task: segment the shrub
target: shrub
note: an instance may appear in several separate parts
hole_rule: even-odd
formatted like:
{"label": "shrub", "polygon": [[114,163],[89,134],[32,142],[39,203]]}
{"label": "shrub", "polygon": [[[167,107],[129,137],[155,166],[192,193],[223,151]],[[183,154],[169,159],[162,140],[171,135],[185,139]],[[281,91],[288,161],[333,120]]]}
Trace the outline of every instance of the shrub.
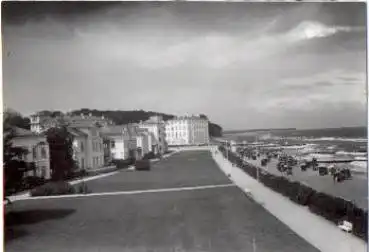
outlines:
{"label": "shrub", "polygon": [[83,183],[81,183],[77,188],[77,192],[80,194],[84,194],[91,193],[91,191],[88,187],[87,184]]}
{"label": "shrub", "polygon": [[79,170],[72,172],[67,175],[66,179],[70,179],[81,178],[89,175],[87,171],[84,169],[80,169],[82,170]]}
{"label": "shrub", "polygon": [[150,161],[148,160],[137,160],[135,163],[135,169],[138,170],[150,170]]}
{"label": "shrub", "polygon": [[136,161],[132,158],[128,159],[116,159],[112,160],[112,164],[114,164],[118,169],[122,169],[127,168],[131,165],[135,163],[133,162]]}
{"label": "shrub", "polygon": [[25,177],[22,182],[22,190],[28,190],[38,186],[40,186],[46,183],[46,180],[43,178],[35,176],[27,176],[29,177]]}
{"label": "shrub", "polygon": [[148,152],[150,153],[145,154],[143,158],[144,159],[146,160],[151,159],[155,159],[156,157],[154,153],[152,152]]}
{"label": "shrub", "polygon": [[74,194],[75,192],[75,188],[68,183],[63,181],[59,181],[57,182],[50,182],[38,187],[31,190],[31,196],[46,196],[55,195]]}

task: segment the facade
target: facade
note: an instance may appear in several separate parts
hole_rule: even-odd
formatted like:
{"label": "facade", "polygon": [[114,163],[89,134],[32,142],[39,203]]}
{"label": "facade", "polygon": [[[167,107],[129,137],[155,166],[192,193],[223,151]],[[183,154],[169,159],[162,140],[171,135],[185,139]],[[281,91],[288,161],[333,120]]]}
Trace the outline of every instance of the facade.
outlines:
{"label": "facade", "polygon": [[199,116],[184,116],[182,117],[178,117],[167,121],[165,126],[166,138],[168,145],[196,145],[209,144],[209,124],[208,120]]}
{"label": "facade", "polygon": [[67,127],[70,131],[74,132],[75,139],[74,140],[75,158],[78,163],[81,169],[94,169],[103,167],[105,164],[104,153],[104,149],[103,142],[104,140],[99,128],[96,124],[88,122],[81,123],[72,123]]}
{"label": "facade", "polygon": [[19,128],[15,128],[15,136],[12,140],[12,145],[16,147],[21,147],[27,150],[29,152],[20,159],[28,163],[34,163],[36,169],[32,171],[28,171],[26,175],[31,176],[35,176],[42,177],[46,179],[50,179],[51,177],[49,147],[47,140],[45,135],[37,134],[27,130]]}
{"label": "facade", "polygon": [[167,150],[168,145],[167,147],[165,128],[165,123],[162,117],[160,116],[152,116],[148,120],[144,122],[140,122],[138,125],[139,128],[148,130],[152,135],[152,139],[150,140],[151,144],[151,151],[152,151],[156,154],[158,153],[163,154],[168,151]]}
{"label": "facade", "polygon": [[128,159],[130,154],[129,147],[129,135],[124,131],[126,131],[125,126],[119,126],[110,126],[101,128],[101,132],[105,140],[105,156],[108,156],[110,151],[110,154],[109,159],[113,160],[114,159],[124,159],[122,160]]}
{"label": "facade", "polygon": [[149,144],[149,139],[151,136],[151,135],[148,130],[144,129],[141,129],[137,128],[137,150],[138,158],[140,159],[142,158],[151,151],[150,148],[151,147]]}

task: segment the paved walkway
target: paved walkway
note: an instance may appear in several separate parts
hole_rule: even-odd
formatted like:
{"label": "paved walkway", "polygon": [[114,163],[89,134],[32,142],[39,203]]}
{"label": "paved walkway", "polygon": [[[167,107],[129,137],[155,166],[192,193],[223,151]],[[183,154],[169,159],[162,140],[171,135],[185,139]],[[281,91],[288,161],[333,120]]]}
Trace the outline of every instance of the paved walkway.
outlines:
{"label": "paved walkway", "polygon": [[288,199],[266,187],[248,175],[237,167],[233,167],[231,163],[223,157],[219,151],[216,155],[213,148],[212,153],[214,159],[223,172],[230,175],[232,181],[248,194],[251,194],[254,200],[258,202],[268,211],[291,228],[295,232],[311,244],[323,252],[352,252],[367,251],[367,243],[353,235],[345,233],[337,228],[334,224],[312,213],[305,207],[297,205]]}

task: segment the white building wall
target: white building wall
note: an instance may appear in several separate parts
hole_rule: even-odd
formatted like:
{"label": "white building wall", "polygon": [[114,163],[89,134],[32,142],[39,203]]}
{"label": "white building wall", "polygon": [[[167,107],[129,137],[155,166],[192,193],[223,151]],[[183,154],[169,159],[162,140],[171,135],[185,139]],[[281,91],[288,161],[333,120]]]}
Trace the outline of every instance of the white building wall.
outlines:
{"label": "white building wall", "polygon": [[128,159],[129,153],[128,145],[128,141],[123,139],[122,137],[117,137],[112,139],[114,139],[114,146],[111,147],[111,151],[112,153],[113,159]]}
{"label": "white building wall", "polygon": [[209,143],[208,124],[208,120],[202,119],[195,117],[185,117],[183,118],[178,118],[171,120],[167,121],[165,128],[166,130],[166,138],[169,145],[188,145],[207,144]]}
{"label": "white building wall", "polygon": [[143,123],[139,124],[139,127],[143,129],[147,129],[150,133],[152,133],[155,139],[155,141],[151,141],[152,143],[155,142],[153,145],[157,144],[158,148],[158,151],[162,154],[166,152],[167,150],[166,140],[165,123],[162,121],[160,121],[156,123],[149,122],[151,123]]}

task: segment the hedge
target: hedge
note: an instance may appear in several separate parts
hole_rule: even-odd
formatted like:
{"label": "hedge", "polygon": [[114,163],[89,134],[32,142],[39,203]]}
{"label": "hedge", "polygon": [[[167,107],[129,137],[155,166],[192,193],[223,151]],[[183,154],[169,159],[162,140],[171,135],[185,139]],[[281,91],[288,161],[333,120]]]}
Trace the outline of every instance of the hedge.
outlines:
{"label": "hedge", "polygon": [[135,169],[138,170],[150,170],[150,161],[148,160],[137,160],[135,163]]}
{"label": "hedge", "polygon": [[57,195],[72,194],[76,193],[76,192],[73,186],[72,186],[68,183],[63,181],[60,181],[56,182],[50,182],[38,187],[31,190],[31,196],[44,196]]}
{"label": "hedge", "polygon": [[116,166],[119,169],[124,169],[129,167],[129,166],[134,164],[135,160],[133,159],[114,159],[113,161],[112,159],[112,164]]}
{"label": "hedge", "polygon": [[[367,220],[368,216],[368,212],[356,206],[351,202],[344,199],[340,198],[317,191],[304,184],[295,181],[291,181],[284,177],[277,176],[269,173],[264,170],[259,173],[259,181],[269,188],[287,197],[295,203],[308,207],[310,211],[323,217],[335,223],[342,220],[349,220],[353,225],[353,234],[367,241],[368,237]],[[228,151],[228,157],[229,161],[236,165],[253,178],[257,178],[257,170],[258,168],[246,162],[230,151]],[[223,146],[219,146],[219,150],[226,158],[226,151]]]}

